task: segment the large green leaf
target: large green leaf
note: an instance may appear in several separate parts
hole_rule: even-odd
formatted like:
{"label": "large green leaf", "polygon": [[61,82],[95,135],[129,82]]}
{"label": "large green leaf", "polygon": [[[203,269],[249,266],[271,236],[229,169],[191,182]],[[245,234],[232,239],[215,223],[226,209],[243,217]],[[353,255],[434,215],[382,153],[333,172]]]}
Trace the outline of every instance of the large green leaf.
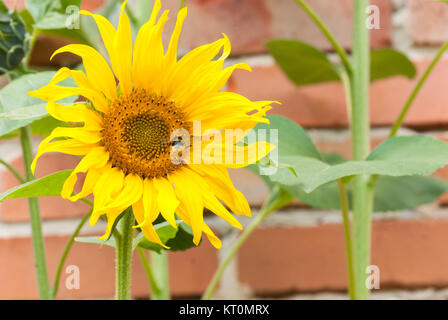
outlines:
{"label": "large green leaf", "polygon": [[262,130],[266,130],[266,137],[268,141],[272,133],[271,130],[277,130],[278,138],[277,150],[279,157],[286,156],[302,156],[321,159],[320,153],[319,152],[306,131],[292,120],[281,116],[273,115],[267,117],[271,124],[259,124],[255,127],[255,131]]}
{"label": "large green leaf", "polygon": [[65,171],[60,171],[41,178],[28,182],[10,189],[5,192],[0,194],[0,202],[6,199],[49,196],[59,196],[62,190],[63,184],[73,170],[63,170]]}
{"label": "large green leaf", "polygon": [[[400,177],[380,176],[377,181],[375,192],[374,207],[374,212],[384,212],[411,209],[423,205],[435,202],[442,194],[448,191],[448,182],[436,178],[421,176],[406,176]],[[340,209],[340,201],[338,187],[336,182],[331,182],[318,188],[310,193],[306,193],[301,186],[281,186],[288,192],[302,202],[314,208],[327,209]],[[352,192],[350,184],[348,191],[348,198],[351,205]]]}
{"label": "large green leaf", "polygon": [[[39,89],[48,83],[55,73],[49,71],[31,74],[23,76],[13,81],[0,90],[0,136],[5,135],[17,129],[30,124],[34,121],[43,118],[48,114],[45,109],[45,105],[41,99],[30,97],[27,92]],[[77,97],[73,96],[61,100],[60,103],[67,104],[73,103]],[[72,85],[74,80],[66,78],[60,85]]]}
{"label": "large green leaf", "polygon": [[417,71],[414,65],[407,56],[400,52],[396,50],[388,48],[384,48],[371,51],[371,81],[382,79],[394,76],[403,76],[407,77],[411,79],[416,76]]}
{"label": "large green leaf", "polygon": [[33,18],[35,23],[35,27],[39,29],[59,29],[66,28],[66,23],[68,16],[66,11],[69,6],[75,6],[79,8],[82,0],[26,0],[26,7],[29,12]]}
{"label": "large green leaf", "polygon": [[294,40],[288,40],[276,39],[268,42],[267,46],[271,54],[281,68],[289,78],[292,81],[299,86],[307,85],[332,81],[339,81],[340,79],[337,68],[327,57],[325,53],[314,47],[302,42]]}
{"label": "large green leaf", "polygon": [[423,136],[407,136],[405,137],[394,137],[387,140],[375,149],[365,161],[350,161],[335,165],[331,165],[314,158],[299,156],[288,156],[280,157],[279,161],[281,165],[293,169],[298,176],[298,179],[290,170],[284,169],[278,169],[276,173],[270,176],[270,180],[287,185],[301,185],[306,192],[311,192],[323,185],[341,178],[347,177],[360,174],[369,174],[395,176],[403,176],[431,174],[448,163],[448,144],[442,141]]}

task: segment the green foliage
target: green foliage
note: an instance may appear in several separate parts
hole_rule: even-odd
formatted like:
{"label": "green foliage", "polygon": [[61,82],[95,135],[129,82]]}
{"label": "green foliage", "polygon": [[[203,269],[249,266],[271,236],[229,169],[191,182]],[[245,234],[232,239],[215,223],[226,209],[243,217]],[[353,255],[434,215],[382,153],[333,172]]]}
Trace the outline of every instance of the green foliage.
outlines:
{"label": "green foliage", "polygon": [[[154,228],[162,242],[170,248],[170,251],[181,251],[186,250],[195,246],[192,240],[193,238],[191,226],[190,227],[180,220],[177,220],[178,229],[173,228],[169,223],[165,221],[154,225]],[[151,242],[144,237],[143,232],[133,239],[133,250],[138,246],[142,248],[160,253],[164,248],[158,244]],[[98,244],[116,248],[116,243],[114,237],[110,237],[106,240],[102,239],[98,239],[98,237],[78,237],[74,240],[78,242]]]}
{"label": "green foliage", "polygon": [[0,194],[0,202],[7,199],[24,198],[32,197],[53,196],[59,196],[62,190],[62,186],[72,171],[73,170],[64,170],[49,175],[23,184],[10,189],[5,192]]}
{"label": "green foliage", "polygon": [[0,74],[5,73],[19,66],[29,50],[29,36],[26,29],[25,23],[17,12],[9,12],[2,2],[2,6],[0,9]]}
{"label": "green foliage", "polygon": [[338,81],[340,78],[336,66],[330,61],[328,59],[325,53],[314,47],[302,42],[293,40],[278,40],[272,40],[267,43],[269,51],[276,61],[292,82],[299,86],[307,85],[331,81]]}
{"label": "green foliage", "polygon": [[350,161],[340,164],[334,165],[330,165],[320,160],[314,158],[299,156],[288,156],[280,158],[281,165],[292,169],[298,174],[299,178],[295,177],[290,170],[278,169],[277,173],[269,177],[271,180],[277,182],[288,185],[294,185],[298,184],[302,186],[306,192],[311,192],[320,186],[333,181],[346,177],[363,174],[398,176],[418,175],[431,174],[448,163],[448,144],[444,142],[429,137],[419,136],[408,136],[404,137],[394,137],[387,140],[372,152],[366,160],[362,161]]}
{"label": "green foliage", "polygon": [[[268,41],[267,46],[271,54],[281,68],[292,82],[299,86],[335,81],[340,81],[339,71],[342,67],[330,61],[324,52],[314,47],[302,42],[293,40],[284,40],[279,39]],[[404,76],[411,79],[415,77],[417,71],[414,65],[405,54],[393,49],[385,48],[371,51],[371,81],[397,76]]]}
{"label": "green foliage", "polygon": [[[398,137],[390,139],[381,145],[364,161],[348,161],[339,155],[335,154],[325,154],[321,155],[306,132],[298,125],[291,120],[278,116],[270,116],[270,125],[258,125],[255,129],[273,129],[278,130],[279,163],[293,167],[298,177],[289,170],[284,168],[278,169],[277,173],[271,176],[262,176],[272,193],[276,185],[285,192],[299,199],[310,206],[326,209],[340,209],[339,193],[337,184],[335,180],[361,173],[386,174],[378,177],[374,203],[375,210],[381,212],[408,209],[424,204],[433,202],[443,193],[447,191],[448,183],[435,178],[410,175],[431,173],[448,162],[448,145],[444,142],[421,136],[409,137]],[[259,174],[259,166],[252,166],[248,169]],[[348,195],[350,201],[352,192],[349,184]]]}
{"label": "green foliage", "polygon": [[[192,228],[180,220],[176,221],[178,228],[177,230],[174,228],[166,221],[156,224],[155,227],[158,226],[156,230],[157,233],[162,242],[163,243],[170,248],[169,251],[183,251],[191,248],[195,246],[193,242],[193,235]],[[148,250],[156,251],[158,253],[165,249],[160,245],[150,241],[145,238],[141,232],[134,240],[134,247],[138,246]]]}
{"label": "green foliage", "polygon": [[79,8],[82,0],[26,0],[26,7],[30,14],[34,20],[34,27],[41,30],[54,29],[59,29],[66,28],[66,22],[68,17],[68,13],[66,11],[68,6],[75,6]]}
{"label": "green foliage", "polygon": [[[48,83],[55,73],[49,71],[30,74],[21,77],[13,81],[0,90],[0,136],[8,134],[15,130],[30,124],[34,121],[46,117],[48,114],[45,109],[45,103],[40,99],[28,96],[27,92],[39,89]],[[59,101],[62,103],[73,103],[77,97],[70,97]],[[73,81],[68,79],[60,84],[71,84]]]}
{"label": "green foliage", "polygon": [[371,51],[371,81],[387,78],[394,76],[404,76],[410,79],[415,78],[417,71],[414,65],[407,56],[400,52],[396,50],[388,48],[384,48]]}

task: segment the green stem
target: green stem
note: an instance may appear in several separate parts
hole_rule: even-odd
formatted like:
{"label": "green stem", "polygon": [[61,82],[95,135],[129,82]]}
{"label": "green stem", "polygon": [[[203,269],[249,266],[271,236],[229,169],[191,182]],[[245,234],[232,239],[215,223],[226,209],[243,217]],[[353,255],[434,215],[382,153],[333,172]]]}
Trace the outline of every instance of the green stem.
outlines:
{"label": "green stem", "polygon": [[346,52],[332,34],[314,10],[311,9],[305,1],[301,0],[295,0],[303,9],[315,23],[326,37],[333,47],[340,58],[348,75],[349,74],[350,76],[352,72],[352,68]]}
{"label": "green stem", "polygon": [[443,55],[448,48],[448,42],[446,42],[440,49],[430,64],[427,68],[415,87],[405,104],[398,118],[394,124],[391,130],[389,137],[392,137],[396,135],[403,122],[405,117],[416,97],[420,91],[423,85],[432,71]]}
{"label": "green stem", "polygon": [[5,161],[1,159],[0,160],[0,164],[4,165],[17,179],[21,184],[24,184],[26,181],[20,174],[17,170]]}
{"label": "green stem", "polygon": [[145,250],[138,246],[137,245],[137,250],[146,274],[150,285],[150,289],[152,293],[152,296],[159,296],[161,293],[160,289],[157,284],[156,279],[155,279],[146,255]]}
{"label": "green stem", "polygon": [[[49,281],[45,256],[45,248],[42,230],[41,216],[40,216],[38,200],[37,198],[28,198],[30,214],[30,219],[35,265],[40,298],[43,300],[48,300],[52,299],[52,292]],[[22,148],[27,181],[32,181],[34,177],[31,171],[32,155],[31,136],[29,127],[24,127],[20,129],[20,139]]]}
{"label": "green stem", "polygon": [[276,188],[270,195],[268,199],[261,209],[257,216],[255,217],[237,240],[224,259],[216,271],[205,292],[202,297],[203,300],[210,300],[217,287],[226,268],[233,259],[238,251],[253,232],[270,214],[286,205],[292,201],[293,197],[286,193],[281,188]]}
{"label": "green stem", "polygon": [[66,246],[60,259],[54,280],[53,293],[53,299],[55,299],[58,291],[61,273],[62,273],[62,269],[64,265],[69,252],[73,244],[75,239],[78,235],[80,231],[90,216],[92,212],[92,210],[90,210],[82,219],[79,223],[74,232],[70,238]]}
{"label": "green stem", "polygon": [[118,224],[118,228],[120,231],[121,237],[115,237],[116,243],[116,300],[129,300],[131,297],[131,284],[132,254],[133,250],[132,249],[133,233],[134,217],[131,209],[129,207],[125,212]]}
{"label": "green stem", "polygon": [[[352,130],[353,156],[354,160],[364,160],[368,155],[370,151],[369,97],[370,63],[369,30],[365,24],[367,17],[366,9],[370,0],[354,0],[354,23],[353,62],[353,73],[351,76],[351,87],[353,108],[352,113]],[[366,269],[370,262],[371,222],[372,206],[370,203],[371,196],[373,189],[369,183],[370,179],[368,175],[360,175],[354,178],[353,185],[353,211],[354,215],[353,226],[353,234],[354,246],[353,251],[355,286],[355,290],[358,299],[368,299],[369,295],[369,291],[365,285],[366,273]]]}
{"label": "green stem", "polygon": [[342,180],[338,180],[338,184],[340,196],[341,209],[342,213],[346,250],[347,268],[349,288],[349,296],[351,300],[356,300],[356,295],[354,278],[353,263],[352,238],[351,232],[349,212],[349,206],[347,194],[346,185]]}
{"label": "green stem", "polygon": [[160,254],[156,252],[152,251],[151,254],[151,262],[153,273],[154,279],[156,279],[157,287],[159,290],[155,292],[153,291],[151,296],[152,300],[170,300],[170,289],[169,274],[168,255],[166,251],[162,250]]}

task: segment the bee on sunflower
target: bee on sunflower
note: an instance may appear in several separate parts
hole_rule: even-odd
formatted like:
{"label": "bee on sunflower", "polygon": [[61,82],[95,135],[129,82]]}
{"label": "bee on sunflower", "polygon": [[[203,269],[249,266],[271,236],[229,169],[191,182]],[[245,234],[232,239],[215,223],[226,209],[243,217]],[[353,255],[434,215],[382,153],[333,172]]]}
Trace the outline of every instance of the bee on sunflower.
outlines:
{"label": "bee on sunflower", "polygon": [[[224,68],[224,63],[230,52],[230,42],[226,36],[210,44],[201,46],[177,59],[178,41],[188,8],[179,10],[176,24],[168,46],[165,51],[162,41],[163,28],[168,19],[168,9],[159,16],[161,1],[156,0],[149,21],[140,28],[134,44],[132,39],[130,23],[123,4],[117,30],[105,17],[82,10],[81,14],[93,17],[98,27],[109,56],[110,65],[100,53],[90,46],[79,44],[70,44],[55,51],[53,56],[63,52],[69,52],[82,57],[85,72],[62,67],[47,85],[28,94],[48,102],[47,109],[50,115],[59,120],[72,123],[83,123],[83,126],[56,128],[40,145],[31,167],[34,173],[37,159],[45,152],[54,152],[84,156],[65,182],[61,194],[63,198],[75,201],[93,193],[94,203],[89,225],[94,225],[102,215],[106,215],[107,225],[103,238],[109,237],[115,221],[130,206],[138,226],[148,240],[164,246],[152,225],[159,215],[176,228],[176,215],[192,228],[194,244],[199,245],[203,232],[217,249],[221,247],[221,241],[204,221],[203,210],[208,209],[238,229],[241,225],[230,212],[250,216],[250,208],[244,196],[234,188],[227,171],[229,167],[244,167],[267,155],[274,146],[261,142],[245,145],[238,144],[245,135],[240,134],[230,146],[210,137],[229,129],[239,129],[247,133],[258,123],[269,123],[265,116],[273,101],[252,101],[236,93],[221,91],[235,69],[251,70],[247,64],[240,63]],[[173,150],[179,146],[172,133],[179,130],[186,131],[191,137],[182,149],[186,155],[196,139],[206,141],[199,148],[200,155],[206,149],[213,149],[212,155],[225,154],[226,159],[248,154],[248,150],[255,145],[258,150],[257,154],[238,163],[223,161],[210,162],[210,155],[193,162],[188,156],[182,161],[173,161]],[[89,103],[78,103],[68,106],[57,103],[60,99],[77,94],[87,99]],[[81,191],[77,194],[72,193],[80,173],[86,174]],[[77,87],[65,87],[57,84],[71,76]],[[200,121],[199,129],[193,125]]]}

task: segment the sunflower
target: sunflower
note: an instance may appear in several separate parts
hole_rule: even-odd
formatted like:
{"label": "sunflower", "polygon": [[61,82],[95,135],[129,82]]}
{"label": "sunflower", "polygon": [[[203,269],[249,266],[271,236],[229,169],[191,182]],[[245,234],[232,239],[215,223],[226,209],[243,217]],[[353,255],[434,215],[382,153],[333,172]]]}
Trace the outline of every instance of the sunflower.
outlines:
{"label": "sunflower", "polygon": [[[230,52],[230,42],[226,36],[212,43],[198,47],[178,59],[177,54],[178,41],[188,8],[180,9],[169,44],[165,50],[162,41],[163,28],[168,19],[168,9],[159,16],[162,3],[158,0],[154,5],[150,18],[140,29],[133,44],[130,23],[123,3],[117,29],[103,16],[84,11],[80,13],[94,18],[109,56],[110,63],[97,51],[88,45],[70,44],[55,51],[52,57],[65,51],[81,57],[86,72],[62,67],[47,85],[28,94],[47,101],[47,111],[56,119],[74,124],[70,127],[56,128],[40,145],[31,167],[34,173],[37,159],[45,152],[55,152],[83,156],[64,184],[61,194],[63,198],[75,201],[93,193],[94,203],[89,225],[94,225],[102,215],[106,215],[107,225],[103,238],[108,238],[116,220],[124,210],[131,207],[139,228],[148,240],[163,245],[152,224],[160,215],[175,228],[177,217],[192,227],[194,244],[199,245],[203,232],[217,249],[222,243],[205,222],[203,212],[205,207],[235,227],[243,228],[230,211],[238,215],[250,216],[250,208],[245,198],[232,184],[226,168],[247,166],[268,154],[273,147],[267,142],[241,143],[243,136],[258,123],[269,123],[265,116],[273,101],[252,101],[240,95],[221,90],[235,69],[251,70],[247,64],[239,63],[229,67],[223,65]],[[240,130],[230,144],[215,137],[228,129]],[[70,96],[83,96],[88,102],[63,105],[57,101]],[[79,174],[86,174],[80,193],[73,191]],[[57,83],[70,77],[77,83],[74,87],[63,86]],[[180,131],[188,138],[173,138],[173,132]],[[193,153],[195,141],[203,142]],[[257,150],[256,155],[249,155],[254,146]],[[243,161],[229,161],[241,157]]]}

